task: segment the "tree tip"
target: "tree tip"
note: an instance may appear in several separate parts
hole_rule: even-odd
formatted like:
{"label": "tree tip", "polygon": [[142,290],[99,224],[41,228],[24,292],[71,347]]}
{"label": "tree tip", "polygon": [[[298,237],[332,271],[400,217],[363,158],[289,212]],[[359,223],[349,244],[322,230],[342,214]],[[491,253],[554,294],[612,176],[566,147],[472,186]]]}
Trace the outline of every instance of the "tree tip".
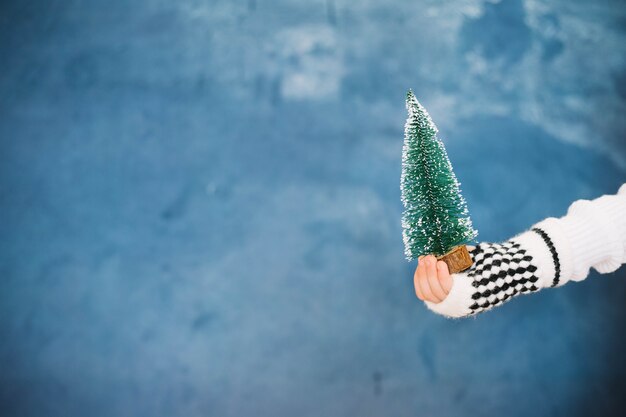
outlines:
{"label": "tree tip", "polygon": [[416,97],[413,92],[411,88],[407,91],[406,98],[406,107],[410,112],[412,108],[415,111],[419,106],[419,102],[418,102]]}

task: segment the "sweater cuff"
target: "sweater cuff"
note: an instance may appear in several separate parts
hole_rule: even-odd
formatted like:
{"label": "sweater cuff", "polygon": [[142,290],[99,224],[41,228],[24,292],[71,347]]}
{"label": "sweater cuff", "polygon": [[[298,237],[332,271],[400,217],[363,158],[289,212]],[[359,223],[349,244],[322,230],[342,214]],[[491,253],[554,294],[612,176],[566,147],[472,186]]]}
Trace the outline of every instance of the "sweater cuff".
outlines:
{"label": "sweater cuff", "polygon": [[[548,226],[538,224],[532,227],[539,229],[526,231],[513,237],[510,240],[521,245],[533,259],[533,263],[537,266],[536,274],[539,279],[537,286],[543,288],[561,285],[561,282],[564,270],[564,266],[556,250],[557,244],[551,234],[547,232]],[[568,273],[566,265],[565,273]]]}
{"label": "sweater cuff", "polygon": [[530,228],[545,233],[544,242],[549,250],[545,252],[550,254],[550,261],[543,261],[549,271],[546,275],[552,276],[552,283],[550,286],[560,286],[565,284],[571,279],[574,268],[574,260],[573,249],[570,244],[571,242],[566,232],[563,227],[561,219],[549,217],[535,224]]}

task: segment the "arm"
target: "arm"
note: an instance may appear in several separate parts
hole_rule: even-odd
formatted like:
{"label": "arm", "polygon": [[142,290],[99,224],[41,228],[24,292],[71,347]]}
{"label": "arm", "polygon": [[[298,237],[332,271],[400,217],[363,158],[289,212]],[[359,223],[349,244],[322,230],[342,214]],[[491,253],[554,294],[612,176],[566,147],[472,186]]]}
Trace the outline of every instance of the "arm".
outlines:
{"label": "arm", "polygon": [[606,195],[593,200],[579,200],[571,204],[566,215],[560,218],[548,218],[534,225],[528,230],[502,243],[481,243],[469,250],[474,263],[470,269],[461,273],[449,275],[445,263],[440,261],[435,264],[433,255],[420,258],[415,275],[415,287],[418,297],[424,300],[428,308],[437,313],[450,317],[464,317],[488,310],[503,303],[520,294],[538,291],[543,288],[561,286],[570,281],[580,281],[586,278],[591,267],[602,273],[613,272],[626,261],[626,182],[620,188],[616,195]]}

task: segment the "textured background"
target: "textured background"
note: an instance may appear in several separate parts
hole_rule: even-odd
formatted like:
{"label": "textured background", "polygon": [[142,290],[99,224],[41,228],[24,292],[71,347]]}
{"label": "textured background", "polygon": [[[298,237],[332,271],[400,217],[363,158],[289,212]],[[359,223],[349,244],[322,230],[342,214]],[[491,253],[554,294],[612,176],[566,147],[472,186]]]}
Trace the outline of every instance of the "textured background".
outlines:
{"label": "textured background", "polygon": [[133,1],[2,1],[0,7],[0,416],[536,416],[616,415],[624,403],[626,370],[626,267],[608,276],[593,274],[584,282],[523,297],[474,319],[451,321],[430,313],[413,295],[411,265],[403,259],[399,181],[406,89],[412,88],[438,125],[482,241],[502,241],[548,216],[562,216],[572,201],[614,192],[626,178],[626,7],[622,1],[349,1],[345,0]]}

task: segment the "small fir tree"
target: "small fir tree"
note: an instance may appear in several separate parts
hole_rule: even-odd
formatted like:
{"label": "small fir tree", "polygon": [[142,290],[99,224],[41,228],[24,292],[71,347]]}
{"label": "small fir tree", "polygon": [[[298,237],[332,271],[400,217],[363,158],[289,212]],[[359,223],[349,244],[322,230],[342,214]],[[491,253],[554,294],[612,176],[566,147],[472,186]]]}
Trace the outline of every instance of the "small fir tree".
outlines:
{"label": "small fir tree", "polygon": [[413,92],[409,89],[406,99],[406,105],[408,116],[405,126],[405,133],[402,160],[401,193],[404,210],[402,220],[405,254],[408,260],[417,259],[420,255],[433,254],[439,257],[447,253],[457,246],[467,244],[479,234],[473,228],[465,200],[461,195],[460,184],[455,175],[443,144],[437,136],[438,130],[426,110],[417,100]]}

